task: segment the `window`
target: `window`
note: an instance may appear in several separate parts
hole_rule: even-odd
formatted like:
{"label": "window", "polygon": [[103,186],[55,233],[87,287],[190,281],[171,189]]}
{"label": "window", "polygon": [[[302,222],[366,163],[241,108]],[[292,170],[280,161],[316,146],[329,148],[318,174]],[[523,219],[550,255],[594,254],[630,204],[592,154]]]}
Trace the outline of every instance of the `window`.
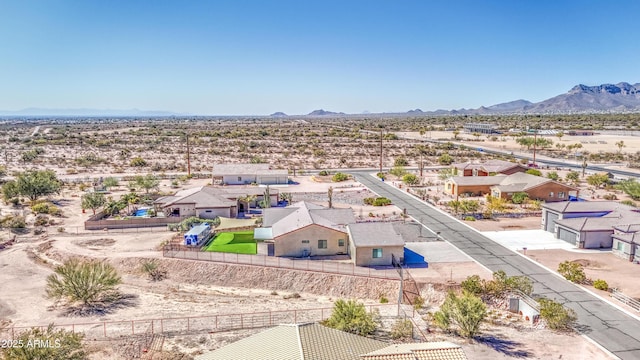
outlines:
{"label": "window", "polygon": [[565,193],[563,192],[559,192],[558,194],[558,198],[565,198]]}
{"label": "window", "polygon": [[302,240],[302,243],[305,244],[309,244],[309,240]]}
{"label": "window", "polygon": [[327,247],[327,240],[318,240],[318,248],[321,249],[326,249]]}
{"label": "window", "polygon": [[206,213],[212,213],[212,210],[205,210]]}
{"label": "window", "polygon": [[338,241],[338,245],[339,247],[343,247],[345,246],[345,242],[344,239],[339,239]]}
{"label": "window", "polygon": [[380,248],[374,248],[372,252],[372,257],[375,258],[381,258],[382,256],[382,249]]}
{"label": "window", "polygon": [[554,192],[550,192],[549,195],[549,197],[554,197]]}
{"label": "window", "polygon": [[621,251],[623,250],[624,246],[622,242],[618,241],[617,243],[616,250]]}

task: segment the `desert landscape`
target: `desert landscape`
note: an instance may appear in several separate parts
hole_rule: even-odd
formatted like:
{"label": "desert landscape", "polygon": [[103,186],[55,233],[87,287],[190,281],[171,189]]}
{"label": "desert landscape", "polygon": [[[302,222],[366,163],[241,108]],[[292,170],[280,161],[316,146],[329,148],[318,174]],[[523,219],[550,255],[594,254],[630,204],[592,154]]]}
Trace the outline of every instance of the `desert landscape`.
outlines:
{"label": "desert landscape", "polygon": [[[331,121],[312,121],[252,120],[196,122],[186,127],[180,122],[147,120],[126,122],[83,122],[60,124],[42,122],[35,126],[24,123],[3,123],[6,180],[12,180],[21,170],[50,169],[64,182],[59,193],[47,197],[48,202],[57,206],[61,213],[47,217],[48,222],[37,235],[32,229],[37,218],[24,200],[16,206],[5,202],[0,210],[5,217],[24,217],[27,231],[18,233],[5,226],[1,242],[11,242],[0,251],[0,280],[11,292],[5,292],[0,302],[0,310],[6,329],[55,324],[92,324],[139,321],[142,332],[148,331],[149,319],[171,319],[271,312],[314,311],[328,312],[337,298],[357,298],[368,306],[380,306],[380,298],[397,299],[398,282],[307,273],[291,270],[269,270],[240,265],[207,263],[164,258],[160,247],[175,238],[176,234],[163,228],[83,230],[89,214],[82,208],[81,197],[107,177],[117,178],[117,185],[109,188],[106,195],[114,201],[135,190],[134,176],[150,173],[161,179],[153,191],[157,196],[173,194],[177,191],[211,184],[210,170],[217,162],[263,162],[288,170],[293,184],[278,189],[291,195],[291,201],[307,201],[328,207],[327,190],[333,188],[333,205],[337,208],[351,208],[357,219],[373,221],[403,221],[402,209],[392,206],[375,206],[364,204],[364,199],[375,195],[355,179],[335,183],[331,177],[337,170],[321,176],[318,170],[339,168],[376,167],[379,163],[379,134],[364,132],[357,126],[347,130]],[[483,326],[483,337],[471,344],[431,328],[430,340],[446,339],[461,344],[471,359],[523,357],[543,359],[561,353],[564,359],[606,358],[604,353],[582,337],[529,327],[523,323],[494,321]],[[121,292],[128,296],[121,304],[88,314],[66,311],[45,297],[46,278],[54,268],[70,258],[107,260],[122,274]],[[408,170],[422,162],[425,166],[421,190],[437,196],[435,204],[445,211],[451,198],[442,193],[440,155],[448,153],[458,162],[487,157],[472,150],[450,149],[446,143],[454,136],[451,132],[386,132],[383,138],[384,166],[388,168],[404,162]],[[476,274],[488,280],[492,274],[469,259],[463,262],[430,264],[428,269],[408,269],[418,282],[426,302],[423,314],[436,310],[446,294],[443,289]],[[260,330],[246,329],[167,337],[162,347],[174,356],[192,356],[214,349]],[[97,338],[90,339],[94,359],[140,356],[141,342],[121,340],[117,337],[106,342]],[[540,219],[533,216],[515,224],[507,219],[480,220],[468,224],[482,231],[540,228]],[[632,285],[616,275],[618,270],[593,260],[586,267],[588,275],[610,278],[612,283],[636,295]],[[566,255],[557,249],[543,253],[529,252],[529,256],[553,269],[561,259],[586,259],[593,255]],[[629,157],[640,150],[640,142],[634,136],[594,135],[595,141],[624,141],[623,155]],[[149,281],[140,264],[150,259],[156,260],[168,275],[162,282]],[[525,152],[511,137],[503,140],[482,140],[482,146],[510,151]],[[594,188],[590,194],[595,198],[614,192],[623,200],[625,195],[613,189]],[[584,144],[584,151],[595,153],[609,149],[598,144]],[[402,187],[402,178],[388,174],[389,186]],[[424,137],[446,139],[442,144],[424,143]],[[456,143],[464,144],[473,139],[468,135],[460,135]],[[571,354],[563,351],[569,342],[574,345]],[[119,343],[124,352],[109,350]],[[560,169],[557,173],[563,178],[569,171]],[[574,139],[564,138],[560,141],[572,143]],[[406,127],[411,127],[414,120],[408,120]],[[547,343],[543,349],[534,344]]]}

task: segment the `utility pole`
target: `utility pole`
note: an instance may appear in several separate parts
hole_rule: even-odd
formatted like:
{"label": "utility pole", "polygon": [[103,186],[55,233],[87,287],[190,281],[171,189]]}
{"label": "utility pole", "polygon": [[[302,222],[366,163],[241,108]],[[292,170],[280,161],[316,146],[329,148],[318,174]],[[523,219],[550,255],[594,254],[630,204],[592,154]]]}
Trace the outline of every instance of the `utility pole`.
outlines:
{"label": "utility pole", "polygon": [[186,137],[187,156],[187,165],[188,175],[190,178],[191,174],[190,157],[190,155],[189,136],[187,132]]}
{"label": "utility pole", "polygon": [[382,175],[383,156],[383,132],[381,128],[380,133],[380,160],[379,171]]}
{"label": "utility pole", "polygon": [[420,151],[420,174],[421,180],[419,181],[422,181],[423,173],[424,164],[423,163],[423,154],[421,149]]}
{"label": "utility pole", "polygon": [[535,169],[536,161],[536,152],[537,134],[537,129],[534,129],[534,135],[533,152],[533,166]]}

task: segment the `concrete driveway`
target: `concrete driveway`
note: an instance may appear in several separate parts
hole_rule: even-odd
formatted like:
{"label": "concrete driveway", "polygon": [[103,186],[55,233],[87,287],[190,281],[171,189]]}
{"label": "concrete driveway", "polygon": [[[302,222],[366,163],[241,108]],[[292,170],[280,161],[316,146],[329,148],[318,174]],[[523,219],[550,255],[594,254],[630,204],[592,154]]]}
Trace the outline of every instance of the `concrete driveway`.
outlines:
{"label": "concrete driveway", "polygon": [[511,250],[520,251],[524,248],[532,250],[557,249],[572,250],[576,247],[562,240],[555,238],[553,234],[543,230],[539,229],[537,230],[521,230],[499,231],[492,231],[482,232],[483,235]]}

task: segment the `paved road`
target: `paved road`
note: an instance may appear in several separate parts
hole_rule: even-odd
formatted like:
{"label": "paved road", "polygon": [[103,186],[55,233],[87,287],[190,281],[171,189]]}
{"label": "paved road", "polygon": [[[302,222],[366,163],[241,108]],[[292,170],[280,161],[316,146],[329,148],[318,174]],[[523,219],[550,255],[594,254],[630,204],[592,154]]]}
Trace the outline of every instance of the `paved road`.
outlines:
{"label": "paved road", "polygon": [[426,227],[435,232],[483,265],[493,271],[504,270],[509,276],[526,275],[534,281],[534,291],[536,295],[554,299],[574,309],[577,313],[580,333],[584,334],[617,356],[622,359],[640,359],[640,322],[632,317],[539,266],[523,257],[496,243],[453,218],[395,188],[388,186],[367,173],[354,171],[357,180],[379,195],[391,199],[396,206],[407,209],[408,214],[422,222]]}

